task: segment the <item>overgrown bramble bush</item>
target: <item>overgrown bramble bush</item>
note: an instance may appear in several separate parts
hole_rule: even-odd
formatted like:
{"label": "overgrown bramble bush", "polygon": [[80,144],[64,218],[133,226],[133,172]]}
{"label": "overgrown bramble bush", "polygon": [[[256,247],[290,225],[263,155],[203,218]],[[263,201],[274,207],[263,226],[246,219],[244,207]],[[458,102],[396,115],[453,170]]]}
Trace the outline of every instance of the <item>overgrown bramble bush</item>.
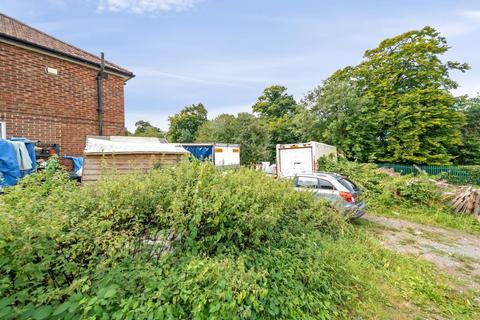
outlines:
{"label": "overgrown bramble bush", "polygon": [[439,199],[441,193],[438,186],[434,182],[431,177],[424,175],[415,176],[409,175],[399,176],[401,175],[391,175],[381,170],[374,164],[369,163],[361,164],[340,158],[337,162],[330,159],[323,158],[318,161],[318,170],[336,172],[347,176],[360,186],[365,193],[368,202],[372,203],[379,202],[386,204],[390,203],[401,202],[408,205],[427,204]]}
{"label": "overgrown bramble bush", "polygon": [[394,178],[390,181],[384,183],[387,201],[389,196],[393,195],[394,199],[405,202],[409,204],[428,204],[439,199],[441,193],[437,185],[428,177],[423,175],[414,177],[410,176],[399,176]]}
{"label": "overgrown bramble bush", "polygon": [[295,192],[289,182],[278,182],[260,173],[246,169],[218,172],[211,164],[182,163],[175,168],[157,170],[150,173],[121,176],[110,175],[95,184],[82,187],[68,180],[64,173],[51,170],[27,177],[18,186],[8,189],[0,201],[0,319],[76,319],[93,318],[128,319],[176,319],[293,318],[312,319],[347,316],[353,305],[351,298],[362,294],[362,287],[352,271],[342,267],[334,272],[330,271],[333,256],[327,259],[322,249],[322,239],[335,239],[351,231],[336,212],[316,201],[311,194]]}
{"label": "overgrown bramble bush", "polygon": [[369,163],[361,164],[345,160],[339,157],[338,161],[328,158],[320,158],[318,162],[318,170],[321,171],[334,172],[342,174],[346,176],[357,184],[368,197],[377,196],[383,192],[383,188],[382,183],[388,178],[388,174],[378,171],[376,165]]}
{"label": "overgrown bramble bush", "polygon": [[[363,233],[345,224],[336,212],[316,201],[311,194],[294,192],[290,183],[272,180],[261,173],[245,169],[219,172],[211,164],[182,163],[176,168],[156,170],[150,173],[121,176],[110,175],[93,185],[81,187],[68,180],[65,174],[54,169],[28,177],[0,198],[0,319],[339,319],[388,317],[384,305],[404,299],[419,306],[430,308],[429,299],[441,304],[434,307],[443,315],[449,315],[453,307],[460,314],[473,314],[473,308],[467,297],[450,294],[431,267],[418,261],[409,262],[383,250]],[[392,296],[382,294],[381,286],[394,286],[387,290]],[[397,288],[399,281],[405,284]]]}

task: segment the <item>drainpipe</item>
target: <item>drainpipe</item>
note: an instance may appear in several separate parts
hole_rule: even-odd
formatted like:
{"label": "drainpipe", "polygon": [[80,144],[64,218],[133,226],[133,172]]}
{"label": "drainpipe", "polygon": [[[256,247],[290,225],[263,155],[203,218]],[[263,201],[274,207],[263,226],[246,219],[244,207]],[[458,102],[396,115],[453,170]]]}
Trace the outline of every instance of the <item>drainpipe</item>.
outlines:
{"label": "drainpipe", "polygon": [[96,78],[97,80],[97,97],[98,107],[97,109],[98,113],[99,135],[103,137],[103,103],[102,84],[103,80],[107,78],[104,72],[104,54],[102,51],[101,56],[101,61],[100,70]]}

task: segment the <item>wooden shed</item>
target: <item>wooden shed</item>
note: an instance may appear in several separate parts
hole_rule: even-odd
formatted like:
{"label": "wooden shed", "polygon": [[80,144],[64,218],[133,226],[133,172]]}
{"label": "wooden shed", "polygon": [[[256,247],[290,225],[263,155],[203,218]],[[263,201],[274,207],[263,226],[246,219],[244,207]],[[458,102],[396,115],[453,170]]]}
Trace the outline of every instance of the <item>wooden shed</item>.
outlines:
{"label": "wooden shed", "polygon": [[172,166],[180,162],[185,157],[190,153],[178,144],[166,143],[161,139],[156,138],[138,137],[109,136],[105,137],[93,136],[87,136],[86,145],[84,153],[84,160],[82,178],[82,183],[88,183],[96,181],[102,173],[115,170],[115,174],[125,174],[137,171],[142,171],[146,172],[154,167]]}

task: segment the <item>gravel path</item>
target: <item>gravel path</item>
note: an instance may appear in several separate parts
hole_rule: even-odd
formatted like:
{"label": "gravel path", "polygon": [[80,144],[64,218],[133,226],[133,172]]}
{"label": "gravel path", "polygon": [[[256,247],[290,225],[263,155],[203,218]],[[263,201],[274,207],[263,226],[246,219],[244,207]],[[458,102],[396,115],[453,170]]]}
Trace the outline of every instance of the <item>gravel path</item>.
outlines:
{"label": "gravel path", "polygon": [[385,246],[397,252],[411,254],[431,262],[447,273],[460,281],[463,288],[467,289],[480,290],[480,237],[464,233],[454,230],[449,230],[432,226],[419,224],[399,219],[369,215],[363,217],[368,221],[373,223],[375,227],[374,231],[382,236],[382,240]]}

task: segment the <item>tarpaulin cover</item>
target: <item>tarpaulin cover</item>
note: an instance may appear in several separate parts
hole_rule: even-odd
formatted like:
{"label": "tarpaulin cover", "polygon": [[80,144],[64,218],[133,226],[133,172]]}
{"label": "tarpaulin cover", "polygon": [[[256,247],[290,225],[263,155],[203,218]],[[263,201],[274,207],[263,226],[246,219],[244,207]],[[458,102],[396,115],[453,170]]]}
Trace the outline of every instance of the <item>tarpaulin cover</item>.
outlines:
{"label": "tarpaulin cover", "polygon": [[12,141],[23,142],[25,145],[27,149],[29,155],[32,162],[32,169],[26,170],[21,171],[21,173],[22,177],[35,171],[36,171],[36,161],[35,148],[35,144],[31,141],[25,138],[11,138],[10,140]]}
{"label": "tarpaulin cover", "polygon": [[184,146],[184,148],[188,151],[196,158],[203,161],[204,160],[210,158],[212,158],[213,154],[213,146]]}
{"label": "tarpaulin cover", "polygon": [[15,149],[12,143],[4,139],[0,139],[0,188],[7,186],[12,186],[16,184],[18,179],[20,179],[22,175],[19,165]]}
{"label": "tarpaulin cover", "polygon": [[74,172],[76,172],[82,168],[83,167],[83,163],[84,161],[83,157],[75,157],[66,155],[62,157],[65,159],[68,159],[73,161],[74,168]]}

